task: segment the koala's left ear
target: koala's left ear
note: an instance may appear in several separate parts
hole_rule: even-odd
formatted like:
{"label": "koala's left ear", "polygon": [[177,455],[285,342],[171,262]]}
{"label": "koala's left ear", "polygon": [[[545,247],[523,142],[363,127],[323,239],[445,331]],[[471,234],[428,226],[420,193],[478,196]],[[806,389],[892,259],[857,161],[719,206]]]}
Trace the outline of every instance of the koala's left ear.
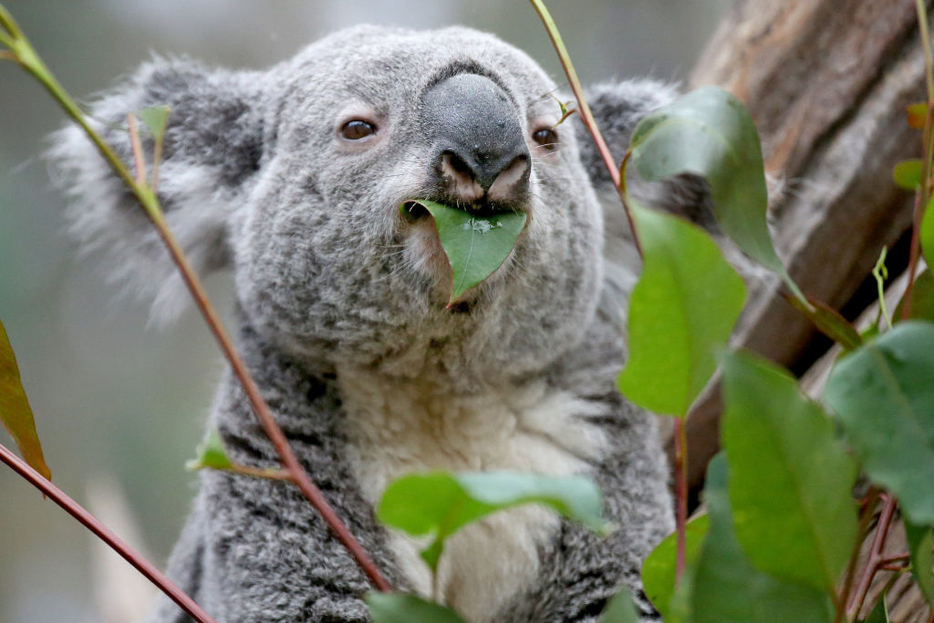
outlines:
{"label": "koala's left ear", "polygon": [[[636,281],[640,263],[632,242],[631,233],[605,165],[583,123],[575,117],[575,125],[582,161],[595,188],[603,201],[605,225],[604,258],[608,265],[604,302],[612,314],[618,316],[625,310],[629,294]],[[616,163],[620,163],[629,145],[631,135],[638,124],[646,115],[676,99],[680,93],[675,85],[647,79],[601,83],[586,90],[585,96]],[[717,229],[710,204],[709,189],[705,181],[693,175],[682,175],[662,183],[645,183],[631,167],[627,179],[630,192],[643,205],[680,215],[711,231]]]}
{"label": "koala's left ear", "polygon": [[[127,126],[127,114],[151,106],[166,105],[171,108],[163,146],[163,156],[159,170],[158,195],[169,224],[197,270],[204,272],[223,267],[229,262],[228,226],[256,176],[263,157],[263,75],[212,70],[192,61],[156,60],[141,67],[125,84],[106,94],[91,107],[91,122],[131,170],[135,171]],[[183,284],[144,213],[81,129],[72,125],[54,134],[49,154],[58,184],[72,200],[67,212],[73,234],[87,247],[106,251],[113,276],[129,282],[139,294],[153,298],[153,315],[161,320],[178,315],[188,299]],[[152,142],[141,123],[144,152],[152,173]]]}
{"label": "koala's left ear", "polygon": [[[592,112],[616,163],[620,163],[628,147],[632,133],[640,121],[651,112],[674,101],[680,94],[676,85],[649,79],[638,79],[625,81],[602,83],[589,88],[585,94]],[[644,184],[633,168],[629,167],[630,191],[648,205],[680,215],[705,227],[711,227],[713,223],[709,209],[706,185],[694,176],[685,175],[663,184]],[[578,119],[575,126],[583,162],[594,186],[599,190],[603,187],[612,188],[610,177],[589,133]]]}

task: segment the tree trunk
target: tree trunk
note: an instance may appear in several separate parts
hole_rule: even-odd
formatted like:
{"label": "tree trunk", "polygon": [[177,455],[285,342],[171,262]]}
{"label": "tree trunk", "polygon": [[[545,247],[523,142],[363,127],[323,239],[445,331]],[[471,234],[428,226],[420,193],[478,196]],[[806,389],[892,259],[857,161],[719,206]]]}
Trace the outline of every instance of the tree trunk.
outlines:
{"label": "tree trunk", "polygon": [[[888,267],[893,278],[907,268],[907,234],[910,229],[913,198],[892,183],[892,167],[900,160],[921,155],[921,134],[906,123],[905,107],[925,99],[924,63],[914,0],[740,0],[724,20],[696,66],[691,78],[692,88],[712,83],[728,89],[747,105],[760,131],[767,173],[783,188],[770,207],[770,221],[779,254],[804,292],[855,319],[874,300],[875,284],[866,282],[883,246],[890,248]],[[734,344],[756,351],[802,375],[831,344],[782,298],[783,284],[771,277],[750,285],[748,303],[734,334]],[[699,400],[688,421],[690,481],[694,487],[701,485],[708,461],[718,449],[720,390],[715,387]],[[900,621],[925,621],[926,611],[915,595],[892,606]]]}
{"label": "tree trunk", "polygon": [[[912,197],[892,183],[892,167],[900,160],[921,155],[921,134],[907,125],[904,107],[924,99],[924,65],[913,0],[741,0],[721,25],[692,74],[692,87],[717,83],[746,103],[761,133],[766,171],[783,189],[770,205],[770,220],[778,252],[803,291],[854,318],[872,301],[874,286],[868,293],[861,288],[885,244],[890,248],[889,270],[896,275],[907,267],[907,246],[903,239],[911,224]],[[770,277],[750,285],[748,303],[734,334],[735,344],[758,352],[801,374],[831,345],[819,336],[813,326],[784,300],[781,281]],[[696,406],[688,422],[691,447],[691,482],[701,483],[708,459],[716,452],[720,405],[718,391],[709,393]]]}

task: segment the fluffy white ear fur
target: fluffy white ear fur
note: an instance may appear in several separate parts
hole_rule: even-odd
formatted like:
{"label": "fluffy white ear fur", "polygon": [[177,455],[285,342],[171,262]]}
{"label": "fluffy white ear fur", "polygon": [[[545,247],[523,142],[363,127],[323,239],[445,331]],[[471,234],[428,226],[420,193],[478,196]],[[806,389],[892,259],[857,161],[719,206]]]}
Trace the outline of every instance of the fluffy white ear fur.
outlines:
{"label": "fluffy white ear fur", "polygon": [[[143,210],[122,187],[103,158],[80,128],[70,127],[55,133],[49,155],[55,164],[54,183],[69,196],[71,204],[67,212],[70,234],[80,242],[82,253],[101,251],[105,254],[108,277],[142,300],[151,301],[151,323],[162,325],[172,322],[187,308],[191,300],[180,274]],[[213,176],[202,167],[166,162],[161,167],[160,193],[186,196],[187,200],[166,214],[168,224],[198,273],[203,274],[224,264],[228,201],[212,182]]]}
{"label": "fluffy white ear fur", "polygon": [[[191,61],[157,59],[141,68],[127,85],[107,93],[93,106],[89,121],[132,172],[134,168],[126,125],[127,114],[148,106],[167,104],[171,107],[159,177],[158,194],[170,228],[198,274],[204,274],[228,264],[227,226],[252,171],[251,163],[260,153],[262,125],[248,104],[241,75],[207,69]],[[107,258],[105,268],[111,281],[118,282],[130,294],[152,303],[151,322],[162,325],[175,320],[188,305],[190,295],[158,234],[138,203],[81,128],[73,123],[50,136],[52,147],[47,151],[53,182],[70,200],[66,214],[71,235],[79,241],[82,252],[99,251]],[[151,172],[152,140],[142,131],[144,153]]]}

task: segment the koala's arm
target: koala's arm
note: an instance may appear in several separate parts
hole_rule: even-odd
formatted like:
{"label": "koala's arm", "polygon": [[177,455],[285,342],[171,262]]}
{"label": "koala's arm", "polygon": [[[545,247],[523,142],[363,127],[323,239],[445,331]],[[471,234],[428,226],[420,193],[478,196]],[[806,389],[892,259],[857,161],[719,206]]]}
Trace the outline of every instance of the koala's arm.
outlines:
{"label": "koala's arm", "polygon": [[[300,622],[365,623],[370,620],[362,597],[370,587],[367,580],[296,487],[286,483],[214,472],[205,474],[201,494],[170,562],[169,573],[215,620],[227,623],[260,621],[272,623]],[[181,623],[190,620],[172,603],[164,596],[149,623]]]}
{"label": "koala's arm", "polygon": [[[286,482],[207,470],[202,473],[201,488],[181,538],[169,562],[168,574],[220,623],[367,623],[370,619],[362,596],[372,588],[367,578],[298,488]],[[303,375],[273,359],[253,360],[251,366],[276,417],[297,456],[325,497],[390,583],[401,591],[406,588],[388,549],[385,530],[376,523],[371,504],[364,500],[352,475],[338,426],[341,404],[327,384]],[[278,467],[277,454],[253,414],[237,382],[228,374],[224,381],[211,419],[232,462],[263,468]],[[149,623],[188,623],[179,608],[163,597]],[[297,396],[286,392],[286,386],[302,389]]]}

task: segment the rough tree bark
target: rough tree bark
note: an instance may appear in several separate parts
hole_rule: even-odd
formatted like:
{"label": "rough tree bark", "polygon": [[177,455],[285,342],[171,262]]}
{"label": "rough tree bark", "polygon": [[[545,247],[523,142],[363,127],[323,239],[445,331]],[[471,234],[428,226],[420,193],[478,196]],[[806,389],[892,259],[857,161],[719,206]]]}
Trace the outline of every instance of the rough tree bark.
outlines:
{"label": "rough tree bark", "polygon": [[[715,83],[729,90],[746,103],[761,133],[767,173],[785,188],[769,208],[775,242],[793,277],[805,292],[854,318],[873,300],[859,292],[883,246],[894,247],[910,227],[912,198],[893,185],[891,169],[898,160],[920,155],[920,134],[906,124],[905,106],[924,99],[924,68],[913,0],[741,0],[723,22],[692,73],[692,87]],[[734,335],[736,344],[756,351],[800,373],[819,357],[822,350],[813,346],[817,331],[782,298],[783,287],[777,278],[767,278],[751,285],[747,306]],[[692,447],[691,481],[698,484],[716,447],[719,392],[709,392],[692,413],[688,423]],[[889,267],[896,275],[908,265],[906,255],[890,254]]]}
{"label": "rough tree bark", "polygon": [[[911,225],[912,198],[892,184],[891,169],[898,160],[921,155],[920,133],[906,125],[905,106],[924,99],[924,65],[914,0],[740,0],[724,20],[692,72],[691,87],[714,83],[729,90],[747,105],[761,133],[767,173],[786,188],[770,206],[770,218],[778,251],[804,292],[855,318],[872,302],[874,288],[862,288],[884,244],[896,251],[888,256],[890,273],[897,275],[907,267],[906,233]],[[734,335],[735,344],[758,352],[801,374],[830,346],[802,316],[783,300],[779,279],[768,278],[751,285],[747,306]],[[688,418],[690,480],[694,486],[701,484],[707,463],[718,448],[720,391],[707,391]],[[900,604],[898,621],[925,620],[925,610],[914,600]],[[926,0],[929,12],[934,1]]]}

